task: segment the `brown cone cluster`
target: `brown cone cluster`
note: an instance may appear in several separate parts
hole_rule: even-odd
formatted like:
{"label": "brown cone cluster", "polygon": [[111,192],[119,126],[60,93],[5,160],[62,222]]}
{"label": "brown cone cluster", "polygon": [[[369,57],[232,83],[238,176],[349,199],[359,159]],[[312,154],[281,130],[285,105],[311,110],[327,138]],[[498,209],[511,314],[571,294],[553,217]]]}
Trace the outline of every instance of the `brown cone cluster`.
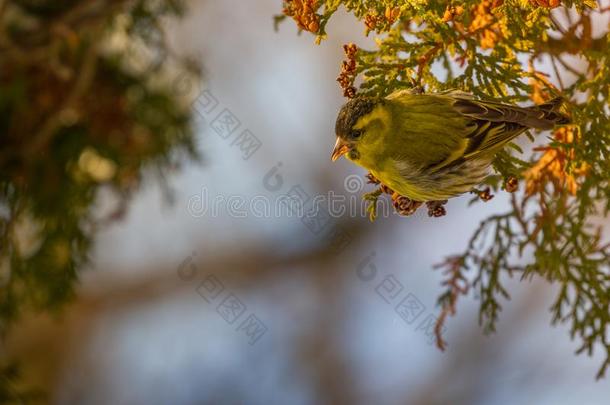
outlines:
{"label": "brown cone cluster", "polygon": [[504,185],[504,190],[509,193],[513,193],[517,191],[519,183],[517,178],[513,176],[510,176],[505,180]]}
{"label": "brown cone cluster", "polygon": [[401,10],[400,12],[400,8],[387,6],[384,14],[385,18],[388,22],[388,23],[392,24],[397,21],[400,16]]}
{"label": "brown cone cluster", "polygon": [[555,8],[559,6],[560,6],[561,2],[560,0],[529,0],[530,3],[535,6],[547,8]]}
{"label": "brown cone cluster", "polygon": [[474,191],[482,201],[487,202],[494,198],[494,196],[495,195],[491,194],[491,190],[490,187],[488,187],[483,190],[476,190]]}
{"label": "brown cone cluster", "polygon": [[458,16],[459,16],[464,12],[464,8],[461,6],[448,5],[444,13],[443,18],[443,22],[447,22],[452,21]]}
{"label": "brown cone cluster", "polygon": [[441,217],[446,215],[446,210],[444,206],[448,201],[449,200],[443,200],[441,201],[431,201],[426,203],[426,205],[428,209],[428,216],[431,217]]}
{"label": "brown cone cluster", "polygon": [[319,15],[314,12],[320,7],[319,0],[284,0],[283,14],[294,19],[300,29],[314,33],[318,33],[320,26],[320,20]]}
{"label": "brown cone cluster", "polygon": [[400,7],[393,7],[387,6],[383,14],[377,14],[377,11],[365,15],[364,19],[364,23],[366,27],[367,33],[375,30],[379,28],[382,29],[388,25],[390,25],[397,21],[400,16],[401,12]]}
{"label": "brown cone cluster", "polygon": [[340,74],[337,80],[343,90],[344,97],[351,98],[355,97],[356,89],[354,86],[354,82],[356,77],[356,68],[357,64],[356,60],[356,56],[358,49],[356,45],[352,43],[344,45],[344,51],[347,59],[343,61]]}
{"label": "brown cone cluster", "polygon": [[494,13],[496,8],[497,8],[503,4],[503,0],[484,0],[472,9],[472,21],[467,30],[472,34],[476,34],[479,38],[479,44],[482,49],[493,49],[495,45],[504,35],[503,31],[504,25]]}
{"label": "brown cone cluster", "polygon": [[414,201],[406,197],[400,195],[396,193],[392,194],[393,205],[398,214],[402,216],[408,216],[413,215],[416,211],[422,204],[422,202]]}
{"label": "brown cone cluster", "polygon": [[378,22],[378,17],[375,15],[371,14],[367,14],[364,19],[364,23],[367,29],[367,30],[371,31],[375,30],[376,27]]}

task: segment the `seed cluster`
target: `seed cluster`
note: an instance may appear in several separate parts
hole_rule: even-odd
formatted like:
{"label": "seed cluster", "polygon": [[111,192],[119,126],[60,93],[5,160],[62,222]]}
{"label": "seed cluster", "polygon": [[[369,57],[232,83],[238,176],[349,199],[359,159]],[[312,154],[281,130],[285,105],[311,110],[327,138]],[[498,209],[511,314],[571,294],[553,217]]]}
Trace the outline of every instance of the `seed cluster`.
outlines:
{"label": "seed cluster", "polygon": [[396,7],[393,8],[389,6],[387,6],[385,12],[385,19],[386,19],[388,23],[392,24],[397,21],[400,16],[401,10],[400,12],[400,8]]}
{"label": "seed cluster", "polygon": [[319,0],[284,0],[283,14],[294,19],[300,29],[314,33],[318,33],[320,26],[320,16],[315,11],[320,7]]}
{"label": "seed cluster", "polygon": [[478,196],[482,201],[487,202],[494,198],[494,194],[491,194],[491,190],[490,187],[488,187],[482,190],[473,190],[472,192]]}
{"label": "seed cluster", "polygon": [[444,206],[448,201],[449,200],[443,200],[441,201],[431,201],[426,203],[426,205],[428,209],[428,216],[431,217],[437,217],[435,218],[441,217],[446,215],[446,210]]}
{"label": "seed cluster", "polygon": [[479,37],[480,35],[479,43],[482,49],[491,49],[495,47],[495,45],[503,36],[502,32],[505,27],[503,22],[498,20],[498,19],[494,14],[494,9],[495,9],[503,4],[503,0],[484,0],[474,8],[472,12],[473,18],[472,22],[469,27],[470,33],[480,32]]}
{"label": "seed cluster", "polygon": [[399,19],[401,12],[400,7],[393,7],[387,6],[383,14],[381,15],[376,11],[370,12],[364,16],[364,22],[366,29],[367,33],[374,30],[378,29],[382,29],[391,25]]}
{"label": "seed cluster", "polygon": [[372,14],[367,14],[364,19],[364,23],[367,29],[371,31],[375,30],[376,27],[378,22],[378,18],[376,15]]}
{"label": "seed cluster", "polygon": [[421,202],[414,201],[406,197],[400,195],[395,192],[392,196],[393,206],[397,213],[402,216],[408,216],[413,215],[416,211],[422,204]]}
{"label": "seed cluster", "polygon": [[559,0],[529,0],[531,4],[537,6],[547,8],[554,8],[558,7],[561,3],[561,1]]}
{"label": "seed cluster", "polygon": [[509,193],[513,193],[517,191],[519,185],[518,180],[517,178],[513,176],[509,176],[506,180],[505,178],[504,186],[504,190]]}
{"label": "seed cluster", "polygon": [[356,94],[356,90],[354,83],[357,74],[356,70],[357,66],[356,57],[358,50],[357,46],[352,43],[344,45],[344,51],[347,59],[343,61],[341,71],[337,79],[343,91],[344,97],[350,98],[354,98]]}
{"label": "seed cluster", "polygon": [[443,16],[443,22],[447,22],[452,21],[458,16],[459,16],[463,13],[464,9],[462,6],[458,6],[448,5],[446,9]]}

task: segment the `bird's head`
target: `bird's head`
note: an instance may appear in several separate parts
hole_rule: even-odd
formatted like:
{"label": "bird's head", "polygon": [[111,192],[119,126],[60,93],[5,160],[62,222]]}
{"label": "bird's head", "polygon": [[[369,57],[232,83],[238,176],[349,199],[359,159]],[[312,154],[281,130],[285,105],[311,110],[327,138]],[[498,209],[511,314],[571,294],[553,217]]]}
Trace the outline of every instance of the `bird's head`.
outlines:
{"label": "bird's head", "polygon": [[357,162],[378,142],[382,140],[384,133],[389,127],[390,114],[386,107],[386,100],[380,98],[364,97],[359,97],[351,100],[342,107],[338,115],[335,128],[336,138],[336,143],[330,158],[334,161],[344,155],[351,161]]}

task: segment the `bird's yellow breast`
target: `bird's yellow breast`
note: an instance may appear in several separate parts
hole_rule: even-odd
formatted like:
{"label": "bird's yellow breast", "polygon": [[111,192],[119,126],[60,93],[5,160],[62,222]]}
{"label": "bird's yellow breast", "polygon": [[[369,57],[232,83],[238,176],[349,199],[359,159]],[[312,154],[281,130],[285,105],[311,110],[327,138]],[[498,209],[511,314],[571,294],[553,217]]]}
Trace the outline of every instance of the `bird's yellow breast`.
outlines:
{"label": "bird's yellow breast", "polygon": [[470,191],[477,185],[484,180],[488,173],[490,160],[479,159],[467,161],[461,164],[433,174],[421,172],[404,161],[397,161],[387,158],[379,168],[368,168],[375,177],[398,194],[419,202],[436,201],[442,201]]}
{"label": "bird's yellow breast", "polygon": [[430,190],[426,190],[425,188],[418,186],[415,182],[411,182],[398,171],[396,165],[389,163],[380,171],[371,170],[372,174],[384,184],[386,185],[394,191],[401,195],[416,201],[428,201],[433,199]]}

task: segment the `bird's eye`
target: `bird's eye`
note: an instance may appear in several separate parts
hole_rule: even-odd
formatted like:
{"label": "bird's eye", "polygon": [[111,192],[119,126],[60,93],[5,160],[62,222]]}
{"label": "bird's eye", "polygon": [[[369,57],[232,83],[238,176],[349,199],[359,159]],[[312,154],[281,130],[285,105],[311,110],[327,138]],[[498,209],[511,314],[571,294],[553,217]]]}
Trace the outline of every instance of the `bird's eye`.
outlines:
{"label": "bird's eye", "polygon": [[351,134],[351,137],[354,139],[356,139],[360,137],[362,133],[362,131],[360,130],[353,130]]}

